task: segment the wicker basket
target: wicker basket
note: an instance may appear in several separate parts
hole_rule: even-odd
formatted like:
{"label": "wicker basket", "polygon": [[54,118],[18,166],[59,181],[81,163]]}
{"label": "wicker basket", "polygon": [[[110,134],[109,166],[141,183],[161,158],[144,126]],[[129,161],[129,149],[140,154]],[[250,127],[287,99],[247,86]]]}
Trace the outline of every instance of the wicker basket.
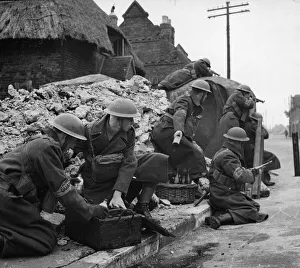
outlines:
{"label": "wicker basket", "polygon": [[156,194],[159,198],[168,200],[173,204],[184,204],[193,203],[195,199],[195,194],[197,190],[198,186],[197,184],[169,184],[161,183],[157,185],[156,190]]}

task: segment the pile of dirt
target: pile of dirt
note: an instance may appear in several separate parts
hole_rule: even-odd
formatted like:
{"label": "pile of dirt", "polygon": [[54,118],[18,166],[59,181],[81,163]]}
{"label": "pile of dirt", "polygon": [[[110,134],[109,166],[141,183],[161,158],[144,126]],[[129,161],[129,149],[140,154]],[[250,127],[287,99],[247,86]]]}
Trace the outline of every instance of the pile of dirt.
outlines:
{"label": "pile of dirt", "polygon": [[147,152],[153,150],[149,141],[149,132],[154,124],[159,118],[169,103],[164,90],[153,90],[149,81],[141,76],[134,76],[129,80],[121,81],[101,75],[97,75],[97,79],[78,79],[66,81],[66,83],[61,82],[48,84],[41,87],[30,92],[24,89],[15,90],[11,85],[8,90],[9,97],[3,100],[0,107],[0,156],[10,151],[20,144],[24,142],[29,135],[36,133],[43,128],[49,125],[49,121],[59,114],[65,112],[72,113],[81,119],[85,125],[86,124],[104,116],[104,110],[111,102],[117,98],[122,97],[131,99],[136,105],[141,115],[140,118],[135,119],[136,141],[136,152]]}

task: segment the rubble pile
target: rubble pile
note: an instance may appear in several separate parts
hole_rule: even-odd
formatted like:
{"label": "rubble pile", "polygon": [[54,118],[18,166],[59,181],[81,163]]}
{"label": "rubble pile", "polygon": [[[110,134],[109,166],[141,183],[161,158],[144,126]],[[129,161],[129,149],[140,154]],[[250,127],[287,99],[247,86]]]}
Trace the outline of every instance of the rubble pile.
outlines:
{"label": "rubble pile", "polygon": [[136,152],[148,152],[153,150],[148,139],[151,128],[167,107],[169,103],[164,90],[153,90],[149,81],[141,76],[134,76],[129,80],[121,81],[111,78],[103,81],[90,84],[71,85],[58,84],[54,83],[43,86],[30,92],[24,89],[15,90],[10,84],[8,91],[9,97],[1,102],[0,113],[0,156],[12,150],[19,144],[23,143],[30,133],[38,131],[48,125],[50,120],[62,112],[68,112],[74,114],[82,120],[84,124],[91,122],[104,115],[104,109],[114,100],[119,97],[123,97],[131,99],[136,105],[141,115],[141,117],[135,119],[136,140]]}

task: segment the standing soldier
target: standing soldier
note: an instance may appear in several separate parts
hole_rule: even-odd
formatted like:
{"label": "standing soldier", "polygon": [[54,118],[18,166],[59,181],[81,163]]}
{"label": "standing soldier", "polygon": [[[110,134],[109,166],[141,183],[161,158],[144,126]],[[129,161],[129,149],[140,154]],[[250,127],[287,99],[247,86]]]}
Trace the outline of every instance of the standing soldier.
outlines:
{"label": "standing soldier", "polygon": [[[206,167],[205,159],[202,151],[193,144],[193,136],[195,132],[203,110],[202,104],[206,98],[208,93],[211,93],[209,84],[200,78],[193,83],[191,92],[189,96],[183,95],[178,97],[167,109],[165,113],[155,125],[151,133],[151,140],[156,151],[169,155],[173,168],[182,168],[191,169],[189,174],[191,179],[197,179],[207,172]],[[174,150],[173,141],[175,137],[181,138],[178,148]]]}
{"label": "standing soldier", "polygon": [[107,199],[109,208],[122,208],[126,209],[126,201],[130,204],[135,197],[139,199],[133,210],[149,218],[152,218],[149,209],[149,202],[155,190],[156,186],[159,182],[166,182],[168,169],[168,156],[160,153],[151,153],[143,155],[137,159],[134,152],[135,142],[135,131],[133,127],[134,118],[139,116],[137,109],[133,102],[129,99],[119,98],[112,102],[105,111],[107,114],[102,118],[88,125],[86,131],[87,143],[78,144],[76,149],[84,152],[85,162],[81,169],[81,174],[83,178],[84,182],[82,195],[87,199],[89,203],[98,204]]}
{"label": "standing soldier", "polygon": [[57,202],[53,202],[54,198],[60,201],[67,208],[73,209],[87,221],[94,217],[105,217],[107,214],[107,209],[98,205],[94,206],[87,204],[70,183],[69,178],[65,175],[63,167],[63,152],[73,147],[77,139],[85,140],[84,131],[84,126],[78,118],[70,114],[61,114],[51,122],[52,128],[47,128],[44,132],[46,135],[31,137],[27,143],[18,147],[11,152],[6,154],[0,161],[0,249],[1,257],[24,256],[32,256],[45,255],[51,252],[56,244],[56,232],[52,224],[41,217],[40,212],[43,210],[52,213]]}
{"label": "standing soldier", "polygon": [[212,209],[213,216],[205,218],[205,223],[214,229],[218,229],[221,225],[230,224],[241,224],[259,222],[267,219],[268,215],[259,213],[260,205],[249,197],[240,192],[241,186],[247,183],[254,183],[257,170],[245,169],[242,165],[243,161],[242,154],[243,148],[242,144],[249,140],[244,130],[239,127],[232,127],[224,136],[226,139],[221,149],[214,155],[208,175],[210,182],[210,192],[209,203]]}

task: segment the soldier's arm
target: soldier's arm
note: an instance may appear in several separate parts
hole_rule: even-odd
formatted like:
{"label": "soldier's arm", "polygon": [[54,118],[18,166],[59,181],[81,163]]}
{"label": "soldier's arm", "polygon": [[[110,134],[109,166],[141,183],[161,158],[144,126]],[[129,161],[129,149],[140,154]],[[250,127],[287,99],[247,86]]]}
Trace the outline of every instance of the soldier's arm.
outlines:
{"label": "soldier's arm", "polygon": [[187,115],[188,108],[189,104],[187,99],[183,98],[179,99],[174,108],[175,110],[175,112],[173,116],[173,122],[174,132],[178,131],[179,130],[183,132],[184,134],[184,128]]}
{"label": "soldier's arm", "polygon": [[134,152],[135,140],[135,133],[133,128],[129,131],[128,136],[128,146],[123,150],[124,158],[123,158],[121,166],[119,170],[118,177],[115,184],[113,188],[113,192],[114,191],[116,190],[126,194],[128,190],[130,183],[135,172],[137,167],[137,160]]}
{"label": "soldier's arm", "polygon": [[255,179],[251,170],[247,169],[241,166],[241,162],[239,160],[235,155],[231,154],[227,154],[222,160],[222,164],[225,174],[232,178],[234,178],[237,182],[244,183],[253,183]]}
{"label": "soldier's arm", "polygon": [[254,107],[255,103],[255,101],[251,98],[245,98],[242,93],[240,93],[235,96],[235,101],[238,106],[242,109],[252,109]]}
{"label": "soldier's arm", "polygon": [[44,147],[35,158],[34,165],[37,171],[41,178],[44,178],[54,196],[58,198],[65,206],[74,209],[80,215],[87,220],[94,216],[105,217],[106,211],[103,207],[93,206],[85,202],[85,200],[79,195],[75,189],[71,184],[69,178],[65,174],[63,167],[62,160],[62,152],[59,146],[52,144]]}

